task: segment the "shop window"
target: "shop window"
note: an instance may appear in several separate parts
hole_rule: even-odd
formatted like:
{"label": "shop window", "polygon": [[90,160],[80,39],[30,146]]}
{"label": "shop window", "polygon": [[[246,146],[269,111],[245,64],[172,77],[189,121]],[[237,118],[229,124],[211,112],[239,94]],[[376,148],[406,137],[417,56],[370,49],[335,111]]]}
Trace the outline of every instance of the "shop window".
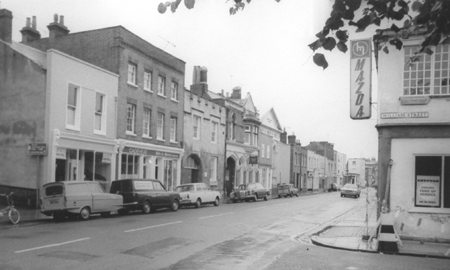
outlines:
{"label": "shop window", "polygon": [[416,156],[415,161],[415,206],[418,207],[443,208],[450,208],[450,156]]}
{"label": "shop window", "polygon": [[139,156],[137,155],[123,153],[121,156],[121,178],[136,178],[138,177],[139,165]]}

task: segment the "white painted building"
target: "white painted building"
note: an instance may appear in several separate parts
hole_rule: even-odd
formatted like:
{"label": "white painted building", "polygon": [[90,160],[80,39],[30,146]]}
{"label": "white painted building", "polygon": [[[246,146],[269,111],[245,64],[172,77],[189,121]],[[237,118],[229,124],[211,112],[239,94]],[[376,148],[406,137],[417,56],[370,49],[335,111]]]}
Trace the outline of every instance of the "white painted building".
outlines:
{"label": "white painted building", "polygon": [[[420,46],[424,37],[413,33],[408,40],[403,40],[403,47],[400,51],[388,44],[389,54],[375,49],[378,67],[378,123],[377,127],[379,135],[379,187],[378,194],[383,205],[395,213],[397,227],[401,235],[406,236],[445,239],[450,239],[450,79],[450,44],[431,47],[433,54],[420,53]],[[376,45],[383,37],[396,35],[391,31],[383,31],[375,40]]]}

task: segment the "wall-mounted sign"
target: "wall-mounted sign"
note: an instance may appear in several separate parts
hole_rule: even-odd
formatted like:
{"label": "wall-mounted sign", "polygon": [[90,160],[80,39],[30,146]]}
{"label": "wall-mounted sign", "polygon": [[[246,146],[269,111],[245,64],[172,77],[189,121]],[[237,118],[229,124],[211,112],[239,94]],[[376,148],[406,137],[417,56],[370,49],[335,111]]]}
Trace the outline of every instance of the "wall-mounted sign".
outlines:
{"label": "wall-mounted sign", "polygon": [[66,152],[67,152],[65,148],[63,148],[57,147],[56,150],[56,159],[59,159],[66,160]]}
{"label": "wall-mounted sign", "polygon": [[425,207],[440,207],[440,176],[431,176],[417,175],[416,180],[416,192],[415,205]]}
{"label": "wall-mounted sign", "polygon": [[46,156],[47,154],[47,144],[45,143],[30,143],[28,146],[28,154],[34,156]]}
{"label": "wall-mounted sign", "polygon": [[366,39],[364,40],[355,40],[351,41],[350,48],[350,117],[355,120],[366,119],[371,118],[371,39]]}
{"label": "wall-mounted sign", "polygon": [[381,113],[380,116],[381,119],[390,119],[409,118],[427,118],[429,117],[429,113],[427,112],[388,112],[384,113]]}
{"label": "wall-mounted sign", "polygon": [[154,156],[164,157],[171,158],[179,158],[179,154],[166,152],[151,150],[144,149],[131,147],[124,147],[123,151],[121,152],[126,153],[127,153],[139,155]]}

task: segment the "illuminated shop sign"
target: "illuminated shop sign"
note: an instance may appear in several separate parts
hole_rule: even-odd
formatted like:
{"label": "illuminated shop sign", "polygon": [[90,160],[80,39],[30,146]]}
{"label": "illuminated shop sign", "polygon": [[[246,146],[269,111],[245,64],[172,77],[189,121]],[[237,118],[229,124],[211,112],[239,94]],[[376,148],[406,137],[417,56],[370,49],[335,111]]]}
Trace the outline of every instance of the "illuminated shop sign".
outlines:
{"label": "illuminated shop sign", "polygon": [[364,40],[357,40],[351,41],[350,52],[350,117],[355,120],[367,119],[371,117],[371,39],[366,39]]}

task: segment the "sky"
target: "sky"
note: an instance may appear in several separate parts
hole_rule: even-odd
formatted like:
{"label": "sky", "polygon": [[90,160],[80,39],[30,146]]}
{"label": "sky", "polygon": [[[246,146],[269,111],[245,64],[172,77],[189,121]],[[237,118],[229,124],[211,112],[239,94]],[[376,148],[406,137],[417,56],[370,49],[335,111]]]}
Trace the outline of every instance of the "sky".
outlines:
{"label": "sky", "polygon": [[[367,120],[352,120],[349,115],[350,81],[349,53],[343,54],[337,50],[325,53],[330,67],[324,70],[312,62],[313,53],[307,45],[315,40],[315,33],[319,32],[331,10],[332,0],[282,0],[278,3],[273,0],[252,1],[243,11],[231,16],[228,11],[232,1],[222,0],[196,0],[195,9],[187,10],[182,3],[176,13],[169,11],[161,15],[156,9],[161,0],[136,0],[132,1],[110,0],[0,0],[0,8],[10,9],[13,14],[13,41],[21,41],[20,29],[25,25],[26,17],[37,16],[37,28],[42,37],[48,37],[47,25],[52,22],[54,14],[63,15],[65,24],[72,33],[120,25],[156,46],[186,62],[185,87],[190,89],[193,66],[207,66],[209,90],[216,92],[231,92],[233,87],[240,86],[244,97],[249,92],[261,116],[273,107],[282,127],[290,134],[295,134],[304,147],[311,141],[327,141],[334,144],[335,150],[345,154],[347,158],[370,157],[377,158],[378,148],[376,125],[377,112],[376,104],[372,104],[372,118]],[[373,68],[372,101],[376,103],[376,70]],[[370,38],[373,33],[351,34],[349,39]]]}

